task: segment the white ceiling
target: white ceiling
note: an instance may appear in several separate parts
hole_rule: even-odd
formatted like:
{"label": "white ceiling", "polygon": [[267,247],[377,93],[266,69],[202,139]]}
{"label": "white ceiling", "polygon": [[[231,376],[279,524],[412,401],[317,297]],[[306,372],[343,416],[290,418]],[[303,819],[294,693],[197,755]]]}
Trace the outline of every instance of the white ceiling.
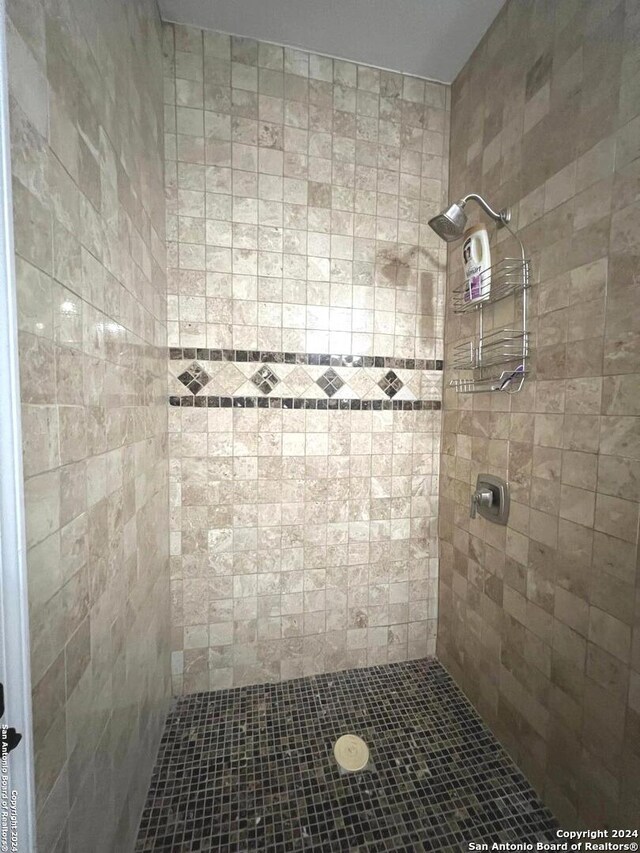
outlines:
{"label": "white ceiling", "polygon": [[302,48],[316,52],[445,82],[452,82],[497,14],[505,0],[159,0],[162,17],[166,20]]}

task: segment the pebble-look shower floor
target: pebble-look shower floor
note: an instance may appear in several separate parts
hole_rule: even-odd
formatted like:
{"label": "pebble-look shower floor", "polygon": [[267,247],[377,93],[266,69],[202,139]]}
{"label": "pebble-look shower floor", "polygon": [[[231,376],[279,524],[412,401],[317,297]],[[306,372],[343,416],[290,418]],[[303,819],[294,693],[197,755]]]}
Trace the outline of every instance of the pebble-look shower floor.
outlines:
{"label": "pebble-look shower floor", "polygon": [[[440,664],[429,659],[303,678],[279,683],[197,694],[178,699],[167,722],[140,827],[136,852],[271,851],[278,853],[302,851],[466,851],[468,841],[534,841],[554,838],[557,823]],[[366,769],[348,774],[338,766],[333,753],[335,741],[346,732],[362,736],[371,751]]]}

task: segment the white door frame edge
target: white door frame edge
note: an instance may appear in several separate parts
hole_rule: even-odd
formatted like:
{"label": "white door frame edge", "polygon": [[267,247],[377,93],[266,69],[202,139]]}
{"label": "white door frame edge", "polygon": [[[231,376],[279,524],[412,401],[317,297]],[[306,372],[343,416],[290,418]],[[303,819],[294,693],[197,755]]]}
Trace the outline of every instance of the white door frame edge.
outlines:
{"label": "white door frame edge", "polygon": [[3,403],[0,407],[0,672],[5,694],[5,715],[0,723],[15,727],[22,735],[22,741],[9,756],[9,792],[16,791],[15,822],[18,847],[12,848],[9,836],[9,850],[16,849],[22,853],[31,853],[36,850],[35,826],[34,764],[33,755],[28,604],[19,380],[16,284],[14,254],[11,160],[8,100],[8,75],[6,45],[6,15],[5,0],[0,0],[0,379]]}

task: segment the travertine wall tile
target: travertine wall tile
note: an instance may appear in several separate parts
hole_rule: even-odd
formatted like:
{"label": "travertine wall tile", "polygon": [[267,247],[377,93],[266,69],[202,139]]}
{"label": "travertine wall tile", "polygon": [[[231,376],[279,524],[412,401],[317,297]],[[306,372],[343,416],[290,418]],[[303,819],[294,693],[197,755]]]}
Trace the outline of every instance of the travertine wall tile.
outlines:
{"label": "travertine wall tile", "polygon": [[154,2],[52,4],[37,0],[8,2],[8,45],[23,434],[37,800],[38,850],[127,850],[132,847],[170,692],[169,661],[168,482],[166,406],[166,273],[163,174],[161,29]]}
{"label": "travertine wall tile", "polygon": [[[516,226],[530,254],[535,285],[531,291],[533,373],[518,396],[445,394],[443,417],[438,654],[563,822],[596,826],[635,826],[639,803],[637,678],[639,622],[638,547],[640,432],[638,370],[639,313],[634,285],[638,275],[637,176],[640,77],[636,51],[640,20],[635,2],[507,3],[452,87],[451,198],[476,190],[498,205],[512,205]],[[506,534],[481,519],[468,519],[469,494],[481,470],[508,477],[514,501]],[[445,359],[469,329],[452,313],[447,315]],[[459,244],[451,246],[447,265],[451,285],[460,278]],[[501,579],[501,598],[487,582],[488,575]],[[498,253],[508,246],[503,232],[495,245]],[[500,320],[508,321],[512,308],[505,303]]]}
{"label": "travertine wall tile", "polygon": [[437,551],[435,536],[440,422],[442,329],[445,250],[425,225],[447,194],[448,94],[442,85],[253,40],[169,25],[164,28],[169,345],[173,348],[169,365],[173,627],[173,675],[175,692],[213,689],[423,656],[435,649]]}

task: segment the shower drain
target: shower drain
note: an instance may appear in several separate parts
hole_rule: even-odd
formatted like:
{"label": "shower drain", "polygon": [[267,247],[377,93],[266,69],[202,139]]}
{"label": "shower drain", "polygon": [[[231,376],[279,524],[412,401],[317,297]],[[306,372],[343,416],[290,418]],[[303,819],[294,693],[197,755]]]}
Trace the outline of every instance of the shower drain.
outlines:
{"label": "shower drain", "polygon": [[366,743],[358,736],[351,734],[347,734],[340,737],[335,744],[334,749],[334,756],[339,765],[345,770],[351,772],[362,770],[367,765],[369,758],[369,749]]}

